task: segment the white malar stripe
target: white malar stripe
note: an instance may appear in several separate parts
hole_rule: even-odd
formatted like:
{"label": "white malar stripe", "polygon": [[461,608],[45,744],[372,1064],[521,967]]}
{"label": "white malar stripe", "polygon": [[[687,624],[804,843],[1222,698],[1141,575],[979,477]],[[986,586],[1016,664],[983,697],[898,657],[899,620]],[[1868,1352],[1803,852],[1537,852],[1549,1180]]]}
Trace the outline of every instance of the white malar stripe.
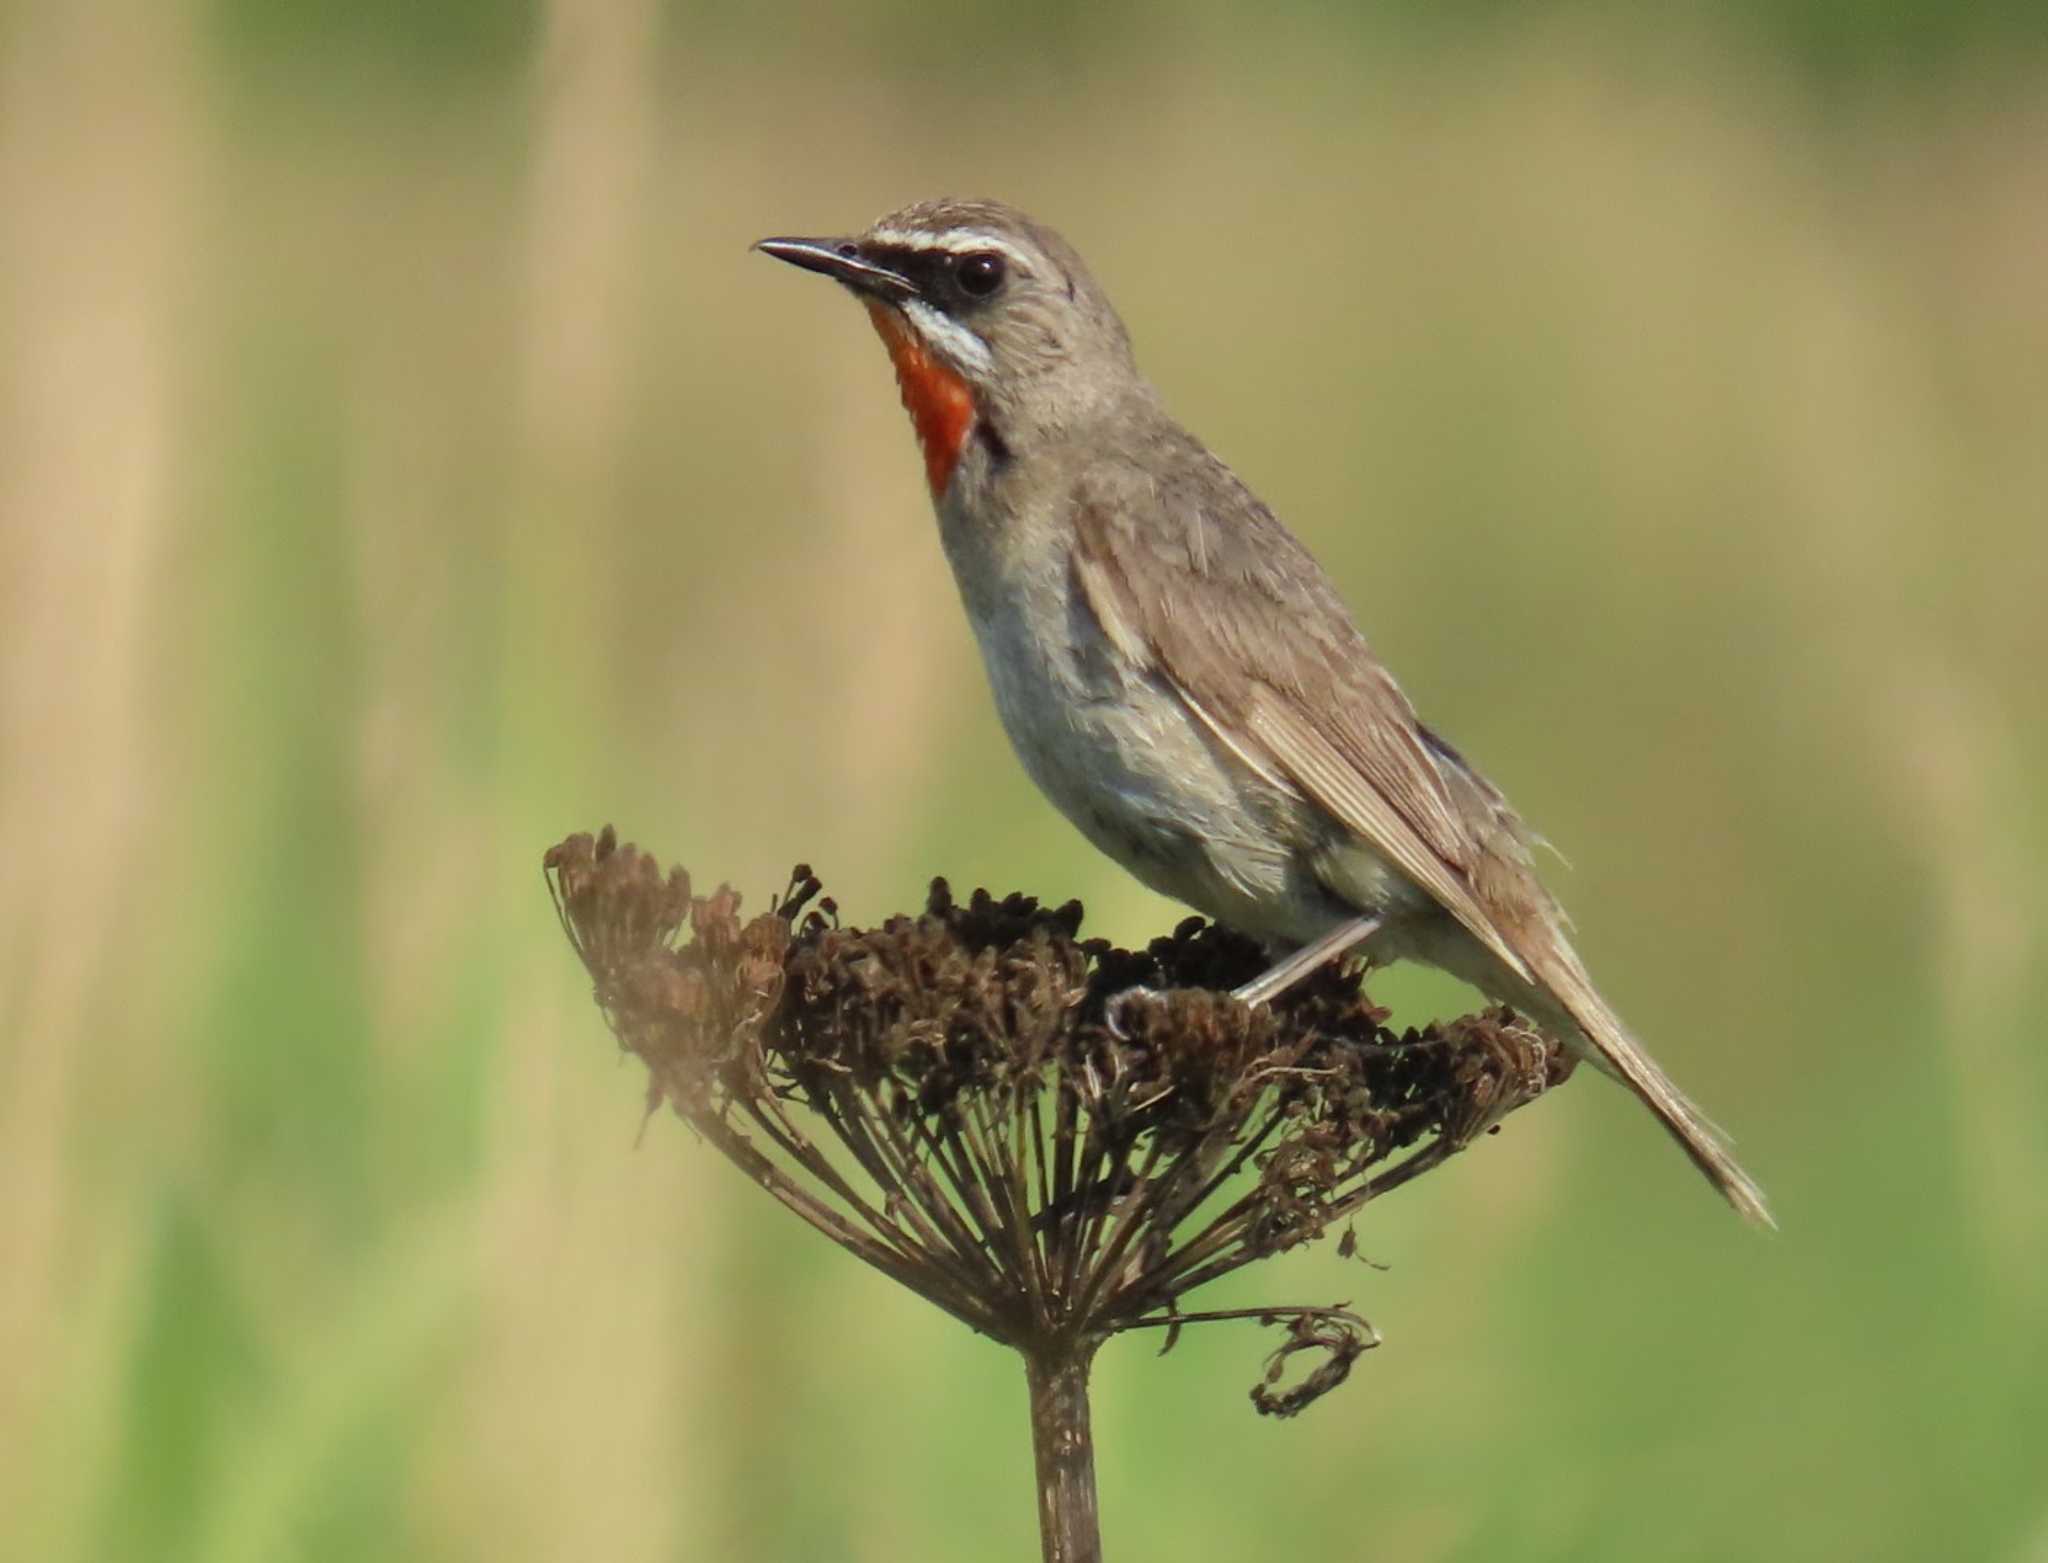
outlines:
{"label": "white malar stripe", "polygon": [[986,251],[999,253],[1028,272],[1032,263],[1025,253],[1010,243],[994,235],[971,229],[953,229],[938,233],[879,228],[869,231],[864,237],[866,241],[877,245],[917,251],[929,251],[965,254]]}
{"label": "white malar stripe", "polygon": [[986,375],[993,369],[993,359],[989,348],[981,337],[922,300],[910,298],[897,305],[926,342],[961,369]]}

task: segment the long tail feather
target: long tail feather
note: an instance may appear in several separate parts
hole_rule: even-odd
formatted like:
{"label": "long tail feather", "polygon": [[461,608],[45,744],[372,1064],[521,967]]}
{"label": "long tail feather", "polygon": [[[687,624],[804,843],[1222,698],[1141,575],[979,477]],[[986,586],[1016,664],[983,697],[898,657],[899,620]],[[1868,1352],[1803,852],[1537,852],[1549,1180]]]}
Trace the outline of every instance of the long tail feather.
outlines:
{"label": "long tail feather", "polygon": [[1575,958],[1564,952],[1559,958],[1540,962],[1538,972],[1563,1015],[1586,1045],[1587,1057],[1629,1087],[1674,1138],[1697,1167],[1741,1216],[1755,1226],[1777,1227],[1762,1189],[1735,1159],[1722,1132],[1689,1099],[1638,1044],[1593,987]]}

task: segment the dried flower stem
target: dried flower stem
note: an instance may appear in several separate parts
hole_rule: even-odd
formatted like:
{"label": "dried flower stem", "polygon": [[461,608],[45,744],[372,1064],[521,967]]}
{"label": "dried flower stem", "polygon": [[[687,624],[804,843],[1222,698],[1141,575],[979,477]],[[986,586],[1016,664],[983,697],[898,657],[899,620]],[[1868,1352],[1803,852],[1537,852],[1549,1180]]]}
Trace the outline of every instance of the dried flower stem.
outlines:
{"label": "dried flower stem", "polygon": [[[1437,1165],[1568,1074],[1566,1056],[1506,1010],[1395,1036],[1362,992],[1359,972],[1324,969],[1269,1007],[1246,1008],[1226,991],[1260,969],[1262,954],[1247,941],[1193,919],[1140,954],[1077,938],[1081,909],[977,894],[963,907],[936,881],[923,915],[864,930],[844,928],[804,867],[771,911],[742,924],[730,889],[705,897],[608,832],[568,839],[545,857],[550,892],[615,1034],[649,1069],[649,1109],[665,1102],[770,1195],[849,1252],[1027,1360],[1044,1555],[1049,1563],[1093,1563],[1101,1557],[1086,1384],[1098,1346],[1123,1329],[1164,1328],[1169,1350],[1187,1324],[1247,1317],[1288,1330],[1251,1395],[1261,1413],[1289,1417],[1341,1382],[1378,1335],[1343,1306],[1182,1313],[1183,1296],[1247,1264],[1311,1241],[1373,1200]],[[1107,1024],[1108,998],[1138,985],[1166,992],[1120,1006],[1121,1026]],[[1274,1388],[1303,1352],[1318,1364],[1289,1389]]]}
{"label": "dried flower stem", "polygon": [[1089,1375],[1097,1341],[1073,1338],[1046,1342],[1025,1351],[1038,1492],[1043,1563],[1100,1563],[1101,1549],[1088,1390]]}

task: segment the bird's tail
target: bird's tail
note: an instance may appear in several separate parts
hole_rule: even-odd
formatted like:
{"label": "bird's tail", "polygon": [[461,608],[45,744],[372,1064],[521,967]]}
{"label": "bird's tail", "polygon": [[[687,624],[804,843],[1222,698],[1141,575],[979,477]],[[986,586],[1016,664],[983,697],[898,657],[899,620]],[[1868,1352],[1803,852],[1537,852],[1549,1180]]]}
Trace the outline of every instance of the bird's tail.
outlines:
{"label": "bird's tail", "polygon": [[1585,1045],[1579,1050],[1605,1072],[1622,1081],[1653,1114],[1732,1207],[1753,1225],[1776,1228],[1762,1189],[1735,1159],[1722,1132],[1705,1117],[1633,1038],[1595,989],[1573,954],[1565,947],[1552,958],[1531,963],[1562,1017]]}

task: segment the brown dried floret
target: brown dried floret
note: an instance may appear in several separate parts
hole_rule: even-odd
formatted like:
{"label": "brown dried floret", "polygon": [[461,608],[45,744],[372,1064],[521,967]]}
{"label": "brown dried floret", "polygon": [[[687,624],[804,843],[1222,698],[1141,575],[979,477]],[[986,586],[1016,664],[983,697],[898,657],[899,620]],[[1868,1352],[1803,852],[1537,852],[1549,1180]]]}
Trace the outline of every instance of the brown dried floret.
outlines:
{"label": "brown dried floret", "polygon": [[[977,891],[963,903],[934,880],[921,914],[847,928],[804,865],[769,911],[743,922],[739,895],[724,886],[707,897],[608,830],[563,841],[543,861],[561,919],[620,1043],[647,1064],[651,1105],[665,1102],[774,1195],[845,1247],[982,1331],[1032,1353],[1055,1341],[1093,1343],[1121,1330],[1231,1317],[1259,1317],[1290,1329],[1254,1398],[1263,1412],[1288,1416],[1341,1380],[1376,1336],[1345,1309],[1287,1308],[1209,1316],[1179,1311],[1186,1294],[1250,1262],[1315,1239],[1370,1200],[1435,1165],[1566,1076],[1570,1060],[1553,1044],[1505,1009],[1395,1035],[1363,991],[1359,969],[1325,968],[1268,1006],[1246,1007],[1227,991],[1262,969],[1262,951],[1239,935],[1193,918],[1138,953],[1080,936],[1081,908]],[[1270,1389],[1295,1354],[1315,1350],[1324,1360],[1293,1390]]]}

